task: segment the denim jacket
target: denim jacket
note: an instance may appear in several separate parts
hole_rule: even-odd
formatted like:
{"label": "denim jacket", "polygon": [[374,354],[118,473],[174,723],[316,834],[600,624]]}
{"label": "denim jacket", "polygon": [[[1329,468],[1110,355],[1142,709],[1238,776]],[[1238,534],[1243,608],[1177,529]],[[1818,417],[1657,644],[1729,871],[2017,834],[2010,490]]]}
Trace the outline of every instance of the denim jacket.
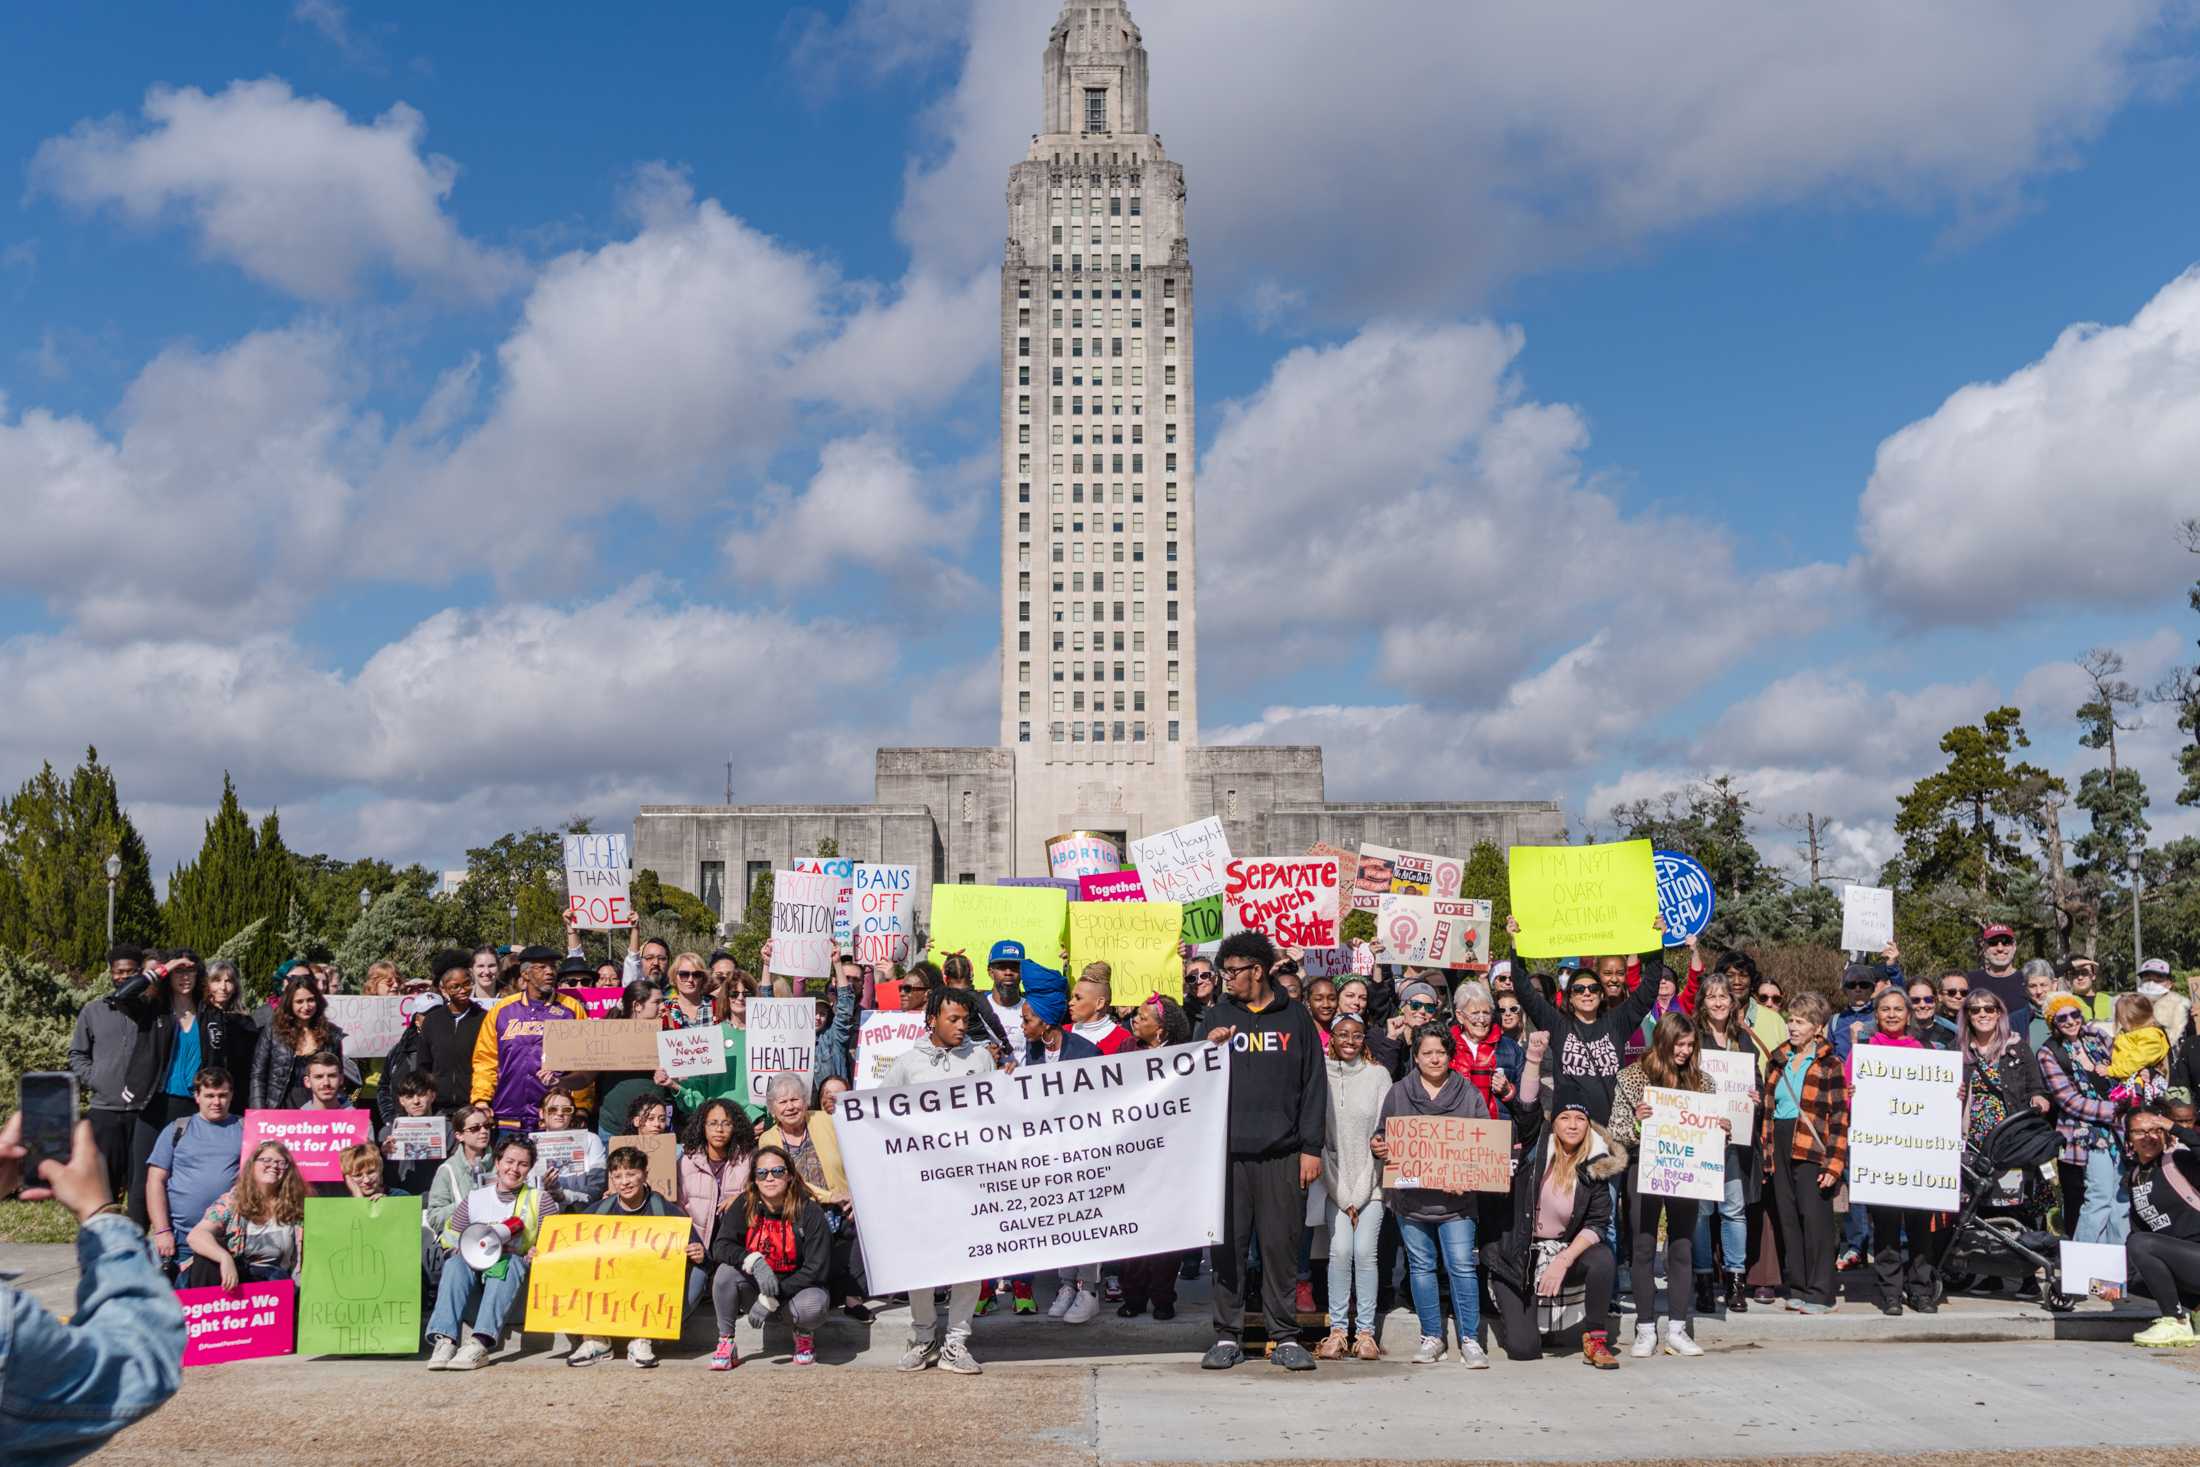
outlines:
{"label": "denim jacket", "polygon": [[13,1288],[0,1288],[0,1436],[9,1463],[64,1464],[96,1451],[110,1436],[158,1408],[179,1389],[186,1332],[182,1309],[157,1267],[144,1233],[124,1217],[108,1214],[93,1217],[78,1233],[79,1279],[72,1322],[64,1325],[27,1295]]}

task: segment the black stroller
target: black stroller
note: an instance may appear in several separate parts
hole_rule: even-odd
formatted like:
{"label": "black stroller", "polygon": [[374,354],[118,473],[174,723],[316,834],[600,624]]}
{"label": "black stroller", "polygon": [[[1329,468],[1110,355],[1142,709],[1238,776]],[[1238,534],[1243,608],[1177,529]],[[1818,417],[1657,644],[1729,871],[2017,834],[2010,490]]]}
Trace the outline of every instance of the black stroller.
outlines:
{"label": "black stroller", "polygon": [[2074,1309],[2081,1299],[2063,1293],[2060,1269],[2060,1236],[2047,1227],[2053,1194],[2042,1169],[2058,1157],[2060,1137],[2051,1119],[2027,1109],[2006,1119],[1985,1137],[1983,1145],[1966,1145],[1961,1165],[1963,1206],[1952,1220],[1940,1261],[1941,1277],[2002,1278],[2021,1282],[2043,1274],[2043,1306],[2056,1314]]}

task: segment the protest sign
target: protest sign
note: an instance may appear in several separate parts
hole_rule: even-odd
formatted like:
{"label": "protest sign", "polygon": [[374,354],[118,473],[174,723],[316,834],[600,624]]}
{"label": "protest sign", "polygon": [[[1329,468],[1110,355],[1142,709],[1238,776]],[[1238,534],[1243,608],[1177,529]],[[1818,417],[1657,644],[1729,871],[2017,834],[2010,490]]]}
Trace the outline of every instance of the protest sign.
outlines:
{"label": "protest sign", "polygon": [[[179,1289],[174,1294],[186,1320],[187,1340],[181,1364],[190,1367],[293,1354],[296,1286],[286,1279],[267,1282],[242,1282],[234,1294],[215,1286]],[[419,1244],[414,1240],[414,1271],[417,1279]]]}
{"label": "protest sign", "polygon": [[1086,876],[1116,872],[1121,867],[1121,850],[1114,838],[1091,831],[1075,831],[1050,838],[1045,844],[1050,874],[1055,878],[1076,881]]}
{"label": "protest sign", "polygon": [[858,863],[854,868],[850,913],[854,952],[859,963],[903,965],[909,961],[914,912],[915,869],[911,866]]}
{"label": "protest sign", "polygon": [[1514,845],[1509,858],[1511,910],[1519,925],[1514,947],[1524,957],[1620,955],[1657,951],[1664,942],[1655,924],[1659,906],[1652,846],[1646,839],[1593,845],[1548,847]]}
{"label": "protest sign", "polygon": [[1078,880],[1049,877],[1001,877],[996,880],[995,884],[1008,887],[1052,889],[1062,891],[1067,901],[1081,900]]}
{"label": "protest sign", "polygon": [[1141,902],[1146,899],[1143,883],[1137,871],[1133,870],[1090,875],[1079,878],[1079,899],[1088,902]]}
{"label": "protest sign", "polygon": [[1058,1267],[1189,1250],[1221,1241],[1230,1049],[1194,1043],[882,1090],[852,1090],[837,1102],[836,1129],[858,1217],[892,1219],[891,1225],[864,1234],[868,1286],[879,1294],[926,1287],[957,1277],[1021,1275]]}
{"label": "protest sign", "polygon": [[404,998],[396,995],[340,995],[326,998],[326,1018],[344,1031],[342,1050],[345,1057],[356,1062],[385,1057],[401,1038],[405,1024]]}
{"label": "protest sign", "polygon": [[1341,869],[1333,858],[1300,857],[1234,858],[1226,863],[1224,901],[1225,932],[1248,930],[1267,934],[1281,947],[1325,948],[1337,945],[1341,912]]}
{"label": "protest sign", "polygon": [[1703,1074],[1715,1084],[1732,1123],[1732,1135],[1747,1144],[1755,1135],[1759,1077],[1754,1050],[1723,1051],[1703,1048],[1698,1055]]}
{"label": "protest sign", "polygon": [[301,1179],[310,1182],[341,1182],[340,1153],[350,1146],[373,1140],[370,1113],[364,1110],[303,1110],[259,1109],[244,1112],[240,1162],[248,1166],[253,1149],[263,1141],[278,1141],[288,1149]]}
{"label": "protest sign", "polygon": [[544,1220],[528,1278],[524,1329],[529,1332],[562,1332],[575,1335],[677,1339],[680,1333],[687,1246],[693,1225],[688,1218],[617,1214],[560,1214]]}
{"label": "protest sign", "polygon": [[1639,1123],[1640,1191],[1653,1195],[1716,1202],[1724,1197],[1727,1133],[1718,1123],[1729,1115],[1726,1103],[1717,1096],[1652,1086],[1645,1089],[1645,1102],[1652,1107],[1653,1115]]}
{"label": "protest sign", "polygon": [[569,925],[588,930],[626,929],[635,918],[630,898],[631,873],[627,837],[623,834],[587,834],[563,836],[563,843]]}
{"label": "protest sign", "polygon": [[1458,898],[1463,880],[1463,863],[1452,857],[1404,850],[1364,843],[1357,854],[1352,906],[1357,910],[1378,910],[1380,896],[1390,894]]}
{"label": "protest sign", "polygon": [[543,1067],[558,1071],[597,1073],[604,1071],[652,1070],[657,1066],[657,1019],[612,1019],[573,1023],[552,1023],[543,1027]]}
{"label": "protest sign", "polygon": [[1071,968],[1073,976],[1094,961],[1106,962],[1111,969],[1110,1004],[1137,1005],[1156,992],[1182,999],[1182,963],[1177,949],[1183,923],[1180,905],[1166,902],[1081,902],[1069,908]]}
{"label": "protest sign", "polygon": [[1512,1184],[1511,1121],[1428,1115],[1399,1115],[1386,1118],[1384,1134],[1389,1154],[1384,1163],[1383,1186],[1420,1188],[1451,1193],[1508,1192]]}
{"label": "protest sign", "polygon": [[537,1152],[536,1175],[540,1177],[571,1167],[584,1166],[588,1159],[588,1138],[592,1133],[576,1129],[537,1131],[530,1134]]}
{"label": "protest sign", "polygon": [[1182,904],[1183,918],[1180,941],[1195,947],[1206,947],[1218,942],[1223,934],[1222,898],[1218,895]]}
{"label": "protest sign", "polygon": [[[1310,858],[1335,860],[1340,874],[1341,906],[1346,910],[1360,909],[1357,894],[1358,857],[1356,853],[1331,844],[1318,842],[1309,846],[1305,854]],[[1371,899],[1365,909],[1372,911],[1375,905]]]}
{"label": "protest sign", "polygon": [[629,1147],[642,1151],[648,1162],[648,1186],[668,1202],[677,1201],[678,1138],[670,1132],[659,1132],[646,1135],[628,1135],[612,1138],[606,1153]]}
{"label": "protest sign", "polygon": [[1691,937],[1700,936],[1707,928],[1714,914],[1715,899],[1709,874],[1694,858],[1678,852],[1653,851],[1653,864],[1657,879],[1660,911],[1664,921],[1663,943],[1667,946],[1679,946]]}
{"label": "protest sign", "polygon": [[441,1116],[399,1116],[391,1122],[381,1146],[386,1158],[393,1161],[440,1161],[449,1155],[451,1144],[448,1118]]}
{"label": "protest sign", "polygon": [[852,858],[794,858],[791,868],[800,873],[824,875],[834,883],[832,935],[835,942],[844,945],[850,942],[852,935],[852,898],[855,863]]}
{"label": "protest sign", "polygon": [[1457,969],[1488,961],[1489,935],[1493,904],[1486,900],[1390,894],[1380,898],[1376,924],[1377,937],[1384,943],[1384,960],[1396,963]]}
{"label": "protest sign", "polygon": [[2126,1245],[2062,1241],[2059,1246],[2060,1256],[2061,1292],[2070,1295],[2093,1294],[2111,1298],[2119,1298],[2128,1282],[2128,1258]]}
{"label": "protest sign", "polygon": [[601,1020],[615,1014],[624,997],[623,988],[591,986],[563,989],[559,991],[582,1004],[588,1018],[592,1020]]}
{"label": "protest sign", "polygon": [[1338,978],[1351,975],[1354,970],[1354,949],[1349,944],[1331,947],[1306,949],[1301,959],[1301,970],[1304,977],[1310,980],[1316,978]]}
{"label": "protest sign", "polygon": [[1960,1207],[1960,1161],[1962,1153],[1962,1119],[1959,1097],[1963,1058],[1950,1052],[1860,1043],[1851,1051],[1852,1093],[1848,1177],[1851,1204],[1890,1206],[1951,1213]]}
{"label": "protest sign", "polygon": [[927,1026],[922,1012],[874,1011],[862,1014],[858,1035],[858,1045],[852,1088],[861,1089],[879,1086],[895,1060],[925,1036]]}
{"label": "protest sign", "polygon": [[963,952],[973,961],[975,985],[983,991],[992,987],[985,961],[994,943],[1005,938],[1022,942],[1029,958],[1050,967],[1058,965],[1066,939],[1067,898],[1054,888],[1018,888],[993,885],[934,884],[930,909],[931,933],[930,959],[937,963],[948,953]]}
{"label": "protest sign", "polygon": [[710,1074],[723,1074],[726,1070],[725,1025],[660,1031],[656,1038],[658,1067],[674,1080]]}
{"label": "protest sign", "polygon": [[806,1096],[810,1086],[816,1038],[816,1002],[808,997],[798,998],[750,998],[747,1004],[745,1037],[747,1100],[752,1106],[764,1106],[768,1083],[778,1074],[791,1074],[801,1081]]}
{"label": "protest sign", "polygon": [[1844,887],[1842,893],[1842,932],[1841,945],[1844,951],[1877,953],[1894,940],[1894,920],[1893,893],[1892,889],[1851,884]]}
{"label": "protest sign", "polygon": [[373,1199],[308,1197],[304,1205],[303,1275],[298,1294],[297,1352],[308,1355],[414,1355],[419,1348],[420,1327],[422,1199],[392,1196]]}
{"label": "protest sign", "polygon": [[773,949],[770,964],[771,972],[797,978],[830,977],[835,946],[835,909],[839,898],[837,877],[819,872],[783,871],[774,874],[770,939]]}
{"label": "protest sign", "polygon": [[1132,842],[1132,864],[1140,871],[1147,898],[1154,901],[1185,902],[1222,895],[1225,884],[1224,868],[1232,855],[1219,817],[1212,816]]}

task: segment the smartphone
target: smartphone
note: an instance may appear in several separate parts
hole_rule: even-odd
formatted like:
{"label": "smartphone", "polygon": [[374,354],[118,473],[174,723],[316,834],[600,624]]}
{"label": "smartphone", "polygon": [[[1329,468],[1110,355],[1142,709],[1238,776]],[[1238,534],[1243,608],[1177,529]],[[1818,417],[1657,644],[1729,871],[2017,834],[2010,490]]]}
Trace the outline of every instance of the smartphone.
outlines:
{"label": "smartphone", "polygon": [[66,1164],[73,1153],[73,1135],[78,1116],[78,1084],[73,1072],[26,1072],[19,1081],[19,1110],[22,1117],[21,1142],[28,1152],[24,1160],[24,1184],[40,1186],[38,1166],[49,1158]]}

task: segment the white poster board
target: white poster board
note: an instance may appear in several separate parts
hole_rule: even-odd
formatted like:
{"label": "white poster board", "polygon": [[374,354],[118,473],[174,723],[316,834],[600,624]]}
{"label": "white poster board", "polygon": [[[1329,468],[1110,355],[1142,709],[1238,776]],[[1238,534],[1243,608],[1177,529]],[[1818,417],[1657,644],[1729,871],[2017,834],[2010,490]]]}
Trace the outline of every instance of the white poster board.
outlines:
{"label": "white poster board", "polygon": [[922,1011],[867,1011],[861,1017],[852,1089],[864,1089],[879,1086],[896,1059],[923,1038],[928,1030]]}
{"label": "white poster board", "polygon": [[1222,894],[1226,885],[1226,868],[1232,855],[1219,817],[1212,816],[1131,842],[1132,856],[1149,902],[1189,902]]}
{"label": "white poster board", "polygon": [[854,867],[850,906],[853,949],[859,963],[904,965],[909,961],[913,927],[915,872],[914,866],[859,863]]}
{"label": "white poster board", "polygon": [[614,930],[627,928],[633,920],[630,892],[631,871],[627,837],[623,834],[566,835],[563,839],[569,922],[576,928],[588,930]]}
{"label": "white poster board", "polygon": [[1842,888],[1843,914],[1842,948],[1849,952],[1878,952],[1894,939],[1893,890],[1852,884]]}
{"label": "white poster board", "polygon": [[326,1002],[326,1017],[344,1031],[343,1052],[346,1058],[356,1061],[386,1057],[402,1036],[405,1022],[405,998],[397,995],[339,995],[330,996]]}
{"label": "white poster board", "polygon": [[1456,970],[1488,960],[1493,903],[1485,899],[1388,894],[1377,899],[1376,936],[1384,944],[1383,961]]}
{"label": "white poster board", "polygon": [[780,870],[774,874],[771,931],[771,973],[800,978],[831,976],[835,940],[835,913],[840,891],[839,877],[825,873]]}
{"label": "white poster board", "polygon": [[1732,1136],[1739,1144],[1750,1145],[1755,1134],[1760,1079],[1755,1052],[1751,1051],[1724,1051],[1704,1049],[1698,1057],[1704,1074],[1715,1084],[1732,1123]]}
{"label": "white poster board", "polygon": [[1196,1043],[887,1089],[851,1090],[837,1102],[836,1129],[858,1216],[893,1221],[863,1237],[869,1287],[882,1295],[981,1276],[1000,1276],[1198,1248],[1222,1240],[1230,1051],[1224,1046]]}
{"label": "white poster board", "polygon": [[1717,1096],[1649,1086],[1644,1097],[1654,1114],[1640,1123],[1640,1190],[1646,1194],[1713,1202],[1723,1200],[1727,1134],[1718,1123],[1728,1114],[1725,1102]]}
{"label": "white poster board", "polygon": [[2060,1266],[2062,1290],[2065,1294],[2120,1294],[2128,1282],[2128,1263],[2126,1246],[2121,1244],[2078,1243],[2063,1240],[2060,1244]]}
{"label": "white poster board", "polygon": [[1962,1057],[1943,1051],[1860,1043],[1851,1052],[1853,1074],[1848,1176],[1850,1203],[1953,1213],[1960,1207],[1960,1162],[1962,1151],[1962,1120],[1959,1099]]}
{"label": "white poster board", "polygon": [[726,1033],[724,1024],[705,1027],[660,1031],[657,1040],[660,1069],[674,1079],[726,1072]]}
{"label": "white poster board", "polygon": [[814,999],[806,998],[752,998],[747,1001],[745,1040],[747,1103],[763,1108],[769,1083],[777,1074],[794,1074],[808,1095],[814,1057],[817,1006]]}

